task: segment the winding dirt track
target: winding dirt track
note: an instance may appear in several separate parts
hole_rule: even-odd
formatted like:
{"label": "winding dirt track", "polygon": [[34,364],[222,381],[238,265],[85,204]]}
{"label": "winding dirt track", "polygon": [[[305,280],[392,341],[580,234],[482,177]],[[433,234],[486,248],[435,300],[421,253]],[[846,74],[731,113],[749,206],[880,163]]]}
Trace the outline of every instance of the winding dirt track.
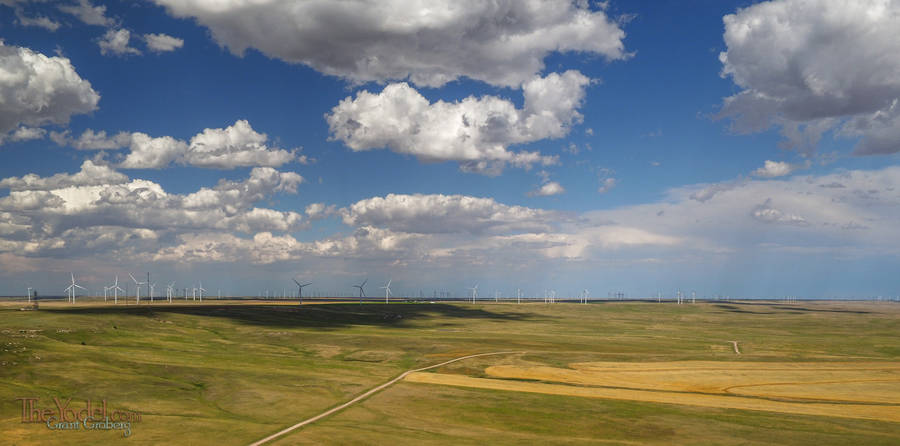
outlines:
{"label": "winding dirt track", "polygon": [[320,414],[300,422],[253,443],[248,446],[258,446],[268,442],[299,428],[312,423],[344,409],[401,380],[411,373],[424,371],[439,367],[462,360],[476,357],[494,355],[520,353],[525,352],[505,351],[503,352],[495,352],[470,355],[456,358],[437,364],[417,369],[408,370],[393,379],[366,392],[347,402],[326,411]]}

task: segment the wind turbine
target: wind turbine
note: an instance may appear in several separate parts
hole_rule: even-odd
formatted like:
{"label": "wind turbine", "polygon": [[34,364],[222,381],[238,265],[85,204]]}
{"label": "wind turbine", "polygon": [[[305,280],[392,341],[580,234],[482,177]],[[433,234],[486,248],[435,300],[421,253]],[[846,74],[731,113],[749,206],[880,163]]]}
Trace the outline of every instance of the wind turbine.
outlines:
{"label": "wind turbine", "polygon": [[354,288],[358,288],[359,290],[360,303],[362,303],[362,298],[365,297],[364,288],[363,288],[366,283],[367,283],[367,279],[366,279],[359,285],[353,285]]}
{"label": "wind turbine", "polygon": [[87,289],[79,285],[77,285],[73,273],[70,273],[72,282],[70,286],[65,289],[69,294],[70,301],[71,303],[75,303],[75,288],[80,288],[85,291],[87,291]]}
{"label": "wind turbine", "polygon": [[589,295],[589,291],[588,289],[584,289],[583,292],[583,303],[586,304],[587,304]]}
{"label": "wind turbine", "polygon": [[[124,292],[125,290],[118,286],[118,276],[116,276],[115,281],[111,286],[107,287],[107,289],[114,291],[114,301],[117,305],[117,301],[118,297],[117,295],[118,291],[122,291]],[[106,299],[106,294],[105,297]]]}
{"label": "wind turbine", "polygon": [[149,285],[149,294],[152,304],[154,301],[154,291],[156,284],[155,282]]}
{"label": "wind turbine", "polygon": [[31,287],[27,287],[27,299],[29,303],[31,302],[32,298],[32,292],[33,288]]}
{"label": "wind turbine", "polygon": [[472,303],[474,304],[476,300],[477,296],[477,291],[478,285],[477,283],[469,290],[472,290]]}
{"label": "wind turbine", "polygon": [[517,288],[517,304],[519,304],[521,303],[521,299],[522,295],[521,290],[520,288]]}
{"label": "wind turbine", "polygon": [[294,282],[298,287],[298,295],[301,305],[302,303],[302,288],[306,286],[311,285],[311,283],[302,284],[297,281],[296,279],[292,279]]}
{"label": "wind turbine", "polygon": [[136,285],[136,300],[139,305],[140,302],[140,286],[146,284],[146,282],[138,282],[130,272],[129,275],[135,283]]}
{"label": "wind turbine", "polygon": [[167,299],[169,303],[171,303],[173,298],[174,292],[174,286],[175,282],[174,281],[168,285],[167,288]]}
{"label": "wind turbine", "polygon": [[384,286],[379,288],[385,289],[385,303],[389,303],[389,297],[391,293],[390,286],[392,279],[389,279],[389,282]]}
{"label": "wind turbine", "polygon": [[202,286],[202,281],[200,281],[198,290],[199,292],[199,301],[202,303],[203,292],[206,291]]}

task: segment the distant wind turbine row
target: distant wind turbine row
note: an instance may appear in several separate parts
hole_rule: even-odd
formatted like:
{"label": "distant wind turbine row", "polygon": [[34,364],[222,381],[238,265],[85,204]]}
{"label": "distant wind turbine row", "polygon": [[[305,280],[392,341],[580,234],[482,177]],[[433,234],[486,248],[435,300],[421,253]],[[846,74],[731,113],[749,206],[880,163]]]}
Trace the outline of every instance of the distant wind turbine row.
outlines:
{"label": "distant wind turbine row", "polygon": [[[155,294],[157,283],[150,280],[150,273],[147,273],[146,280],[138,280],[133,274],[128,273],[135,286],[135,300],[140,305],[142,288],[145,288],[146,296],[150,298],[151,304],[155,302]],[[103,287],[104,302],[108,301],[111,296],[115,304],[118,304],[119,294],[128,295],[128,290],[121,288],[117,274],[113,283]],[[68,302],[75,303],[78,290],[82,290],[84,295],[90,295],[89,290],[77,282],[74,273],[70,273],[70,284],[64,289],[66,293]],[[208,294],[208,290],[203,286],[202,281],[198,281],[199,285],[184,289],[184,299],[203,302],[204,294]],[[586,304],[591,301],[589,290],[585,288],[581,291],[570,295],[566,300]],[[392,289],[393,279],[389,278],[385,285],[378,288],[384,290],[386,304],[390,303],[392,297],[396,297]],[[559,302],[557,291],[553,289],[544,289],[544,303],[550,304]],[[171,304],[176,298],[177,291],[174,280],[166,286],[166,301]],[[301,305],[303,302],[303,288],[310,286],[312,282],[301,283],[297,278],[292,278],[293,283],[297,286],[297,296]],[[369,282],[367,277],[360,283],[351,286],[357,290],[360,303],[367,297],[364,286]],[[469,296],[462,295],[464,299],[470,297],[473,304],[477,303],[478,297],[479,283],[475,283],[472,287],[467,288]],[[679,305],[686,303],[687,297],[681,289],[676,289],[674,295],[674,301]],[[27,299],[30,303],[37,296],[37,291],[32,287],[27,287]],[[515,288],[515,302],[520,304],[525,296],[521,288]],[[610,298],[624,299],[626,294],[622,292],[610,292]],[[453,299],[453,293],[441,290],[440,299]],[[796,303],[798,299],[794,296],[788,296],[782,299],[789,303]],[[690,303],[696,303],[697,295],[696,291],[690,291]],[[494,291],[494,302],[500,302],[502,294],[500,291]],[[663,294],[658,292],[656,298],[659,303],[663,303]],[[285,298],[287,293],[283,290],[280,298]],[[419,298],[424,298],[424,294],[419,290]],[[438,298],[438,290],[434,291],[435,298]],[[264,295],[269,299],[269,289]],[[221,299],[221,288],[217,295]],[[716,300],[721,300],[722,296],[716,296]],[[276,293],[272,293],[272,297],[278,297]],[[896,300],[900,301],[900,296]]]}

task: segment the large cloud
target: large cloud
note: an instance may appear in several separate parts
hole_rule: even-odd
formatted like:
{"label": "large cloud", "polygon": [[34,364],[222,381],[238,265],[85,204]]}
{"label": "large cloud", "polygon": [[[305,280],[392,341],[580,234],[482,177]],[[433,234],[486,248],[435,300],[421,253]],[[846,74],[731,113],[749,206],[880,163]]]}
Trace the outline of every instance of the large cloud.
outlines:
{"label": "large cloud", "polygon": [[233,125],[223,129],[206,129],[192,138],[188,150],[185,155],[185,162],[198,167],[221,168],[228,168],[242,166],[279,166],[295,159],[294,153],[282,149],[266,147],[268,138],[267,134],[255,132],[246,120],[238,120]]}
{"label": "large cloud", "polygon": [[175,163],[206,168],[228,169],[253,166],[276,167],[295,160],[304,164],[308,162],[307,157],[296,155],[296,150],[290,151],[268,146],[268,136],[264,133],[256,132],[246,120],[238,120],[231,126],[224,128],[206,128],[186,142],[170,136],[153,137],[141,132],[120,132],[114,135],[109,135],[104,131],[85,130],[77,139],[66,133],[51,132],[51,139],[62,145],[68,145],[80,150],[117,149],[123,147],[131,149],[120,164],[121,168],[163,168]]}
{"label": "large cloud", "polygon": [[66,124],[72,115],[88,113],[96,109],[100,96],[92,88],[90,82],[81,78],[75,70],[68,58],[56,56],[49,57],[26,48],[6,45],[0,40],[0,135],[14,130],[18,125],[39,126],[47,124]]}
{"label": "large cloud", "polygon": [[[64,186],[87,181],[64,175],[27,182],[22,178],[6,179],[3,185],[17,188],[0,201],[0,262],[66,258],[76,249],[82,258],[101,251],[106,259],[150,258],[162,263],[219,263],[241,268],[249,263],[270,264],[266,269],[295,270],[300,265],[327,277],[384,271],[399,264],[418,273],[440,274],[448,270],[467,275],[501,274],[503,281],[582,271],[594,278],[598,271],[638,270],[659,275],[659,266],[687,271],[712,270],[751,259],[757,269],[747,274],[765,273],[772,266],[760,259],[785,259],[789,262],[830,262],[900,255],[900,166],[874,170],[838,171],[830,174],[732,181],[719,189],[704,183],[672,189],[658,202],[579,213],[564,213],[501,203],[493,199],[458,195],[389,195],[364,199],[336,211],[321,202],[306,207],[308,216],[339,215],[349,229],[315,238],[292,233],[305,226],[298,213],[261,208],[255,204],[278,193],[292,193],[303,180],[295,174],[259,167],[242,181],[221,181],[217,186],[182,195],[168,193],[155,183],[144,180],[113,178],[118,184]],[[701,190],[716,190],[699,200],[695,198]]]}
{"label": "large cloud", "polygon": [[128,177],[112,169],[108,166],[96,164],[90,160],[85,160],[79,172],[70,175],[63,173],[44,178],[34,174],[28,174],[22,177],[11,177],[0,180],[0,189],[5,188],[14,191],[22,191],[53,190],[76,186],[88,186],[122,184],[128,182]]}
{"label": "large cloud", "polygon": [[254,168],[247,179],[240,181],[221,180],[214,188],[204,188],[186,195],[168,193],[158,184],[148,180],[132,179],[105,166],[86,161],[79,172],[71,175],[59,174],[44,179],[34,174],[0,180],[0,188],[10,188],[9,195],[0,199],[0,245],[17,254],[40,255],[43,247],[54,248],[80,246],[87,242],[78,237],[95,237],[99,229],[129,233],[153,234],[154,239],[172,238],[176,235],[192,231],[234,232],[251,234],[266,231],[294,231],[304,226],[300,213],[256,207],[257,203],[277,193],[296,193],[304,178],[294,172],[280,172],[268,167]]}
{"label": "large cloud", "polygon": [[535,152],[509,152],[509,145],[565,136],[573,124],[581,121],[582,117],[578,110],[582,103],[589,79],[577,71],[571,70],[561,74],[553,73],[543,77],[536,77],[523,84],[524,107],[518,110],[511,101],[492,96],[477,98],[470,96],[458,102],[430,102],[406,83],[390,84],[379,93],[359,92],[355,98],[345,98],[326,116],[333,138],[341,141],[354,151],[388,148],[396,152],[413,155],[425,161],[459,161],[464,170],[495,173],[506,163],[526,167],[536,163],[547,165],[556,163],[555,157],[542,156]]}
{"label": "large cloud", "polygon": [[734,118],[734,128],[739,131],[760,131],[775,125],[781,125],[786,145],[807,152],[814,151],[823,132],[836,129],[840,135],[860,138],[855,150],[859,154],[891,153],[900,151],[900,66],[900,40],[896,37],[900,24],[900,2],[893,0],[834,1],[826,0],[776,0],[756,4],[724,17],[726,51],[720,54],[724,76],[729,76],[743,91],[725,99],[721,115]]}
{"label": "large cloud", "polygon": [[413,233],[497,233],[518,232],[544,232],[550,230],[552,221],[563,218],[561,214],[519,206],[510,206],[499,203],[490,198],[482,198],[459,195],[446,195],[438,194],[428,195],[418,194],[412,195],[390,194],[384,197],[374,197],[356,202],[343,211],[343,221],[350,226],[366,225]]}
{"label": "large cloud", "polygon": [[239,0],[155,0],[176,17],[193,17],[210,29],[215,40],[236,54],[255,48],[270,56],[294,63],[306,64],[321,72],[358,82],[408,79],[416,85],[436,87],[463,76],[501,86],[517,86],[543,70],[545,57],[552,52],[583,52],[601,55],[610,60],[628,58],[623,42],[626,33],[601,10],[589,8],[586,2],[567,0],[504,0],[489,2],[474,0],[442,0],[426,1],[394,0],[375,2],[360,0],[345,1],[319,0],[300,2],[269,0],[250,2]]}

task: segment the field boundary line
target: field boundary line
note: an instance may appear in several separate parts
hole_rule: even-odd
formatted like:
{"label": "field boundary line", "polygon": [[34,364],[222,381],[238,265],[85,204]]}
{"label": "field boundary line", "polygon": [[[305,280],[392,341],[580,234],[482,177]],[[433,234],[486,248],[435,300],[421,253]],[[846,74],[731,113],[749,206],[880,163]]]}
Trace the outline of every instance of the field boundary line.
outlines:
{"label": "field boundary line", "polygon": [[356,397],[351,400],[315,416],[300,422],[255,442],[248,446],[258,446],[268,442],[290,432],[340,411],[386,388],[414,372],[420,372],[428,370],[466,359],[483,356],[507,354],[526,353],[522,351],[504,351],[502,352],[494,352],[469,355],[456,358],[437,364],[416,369],[407,370],[398,376],[389,381],[378,386]]}

